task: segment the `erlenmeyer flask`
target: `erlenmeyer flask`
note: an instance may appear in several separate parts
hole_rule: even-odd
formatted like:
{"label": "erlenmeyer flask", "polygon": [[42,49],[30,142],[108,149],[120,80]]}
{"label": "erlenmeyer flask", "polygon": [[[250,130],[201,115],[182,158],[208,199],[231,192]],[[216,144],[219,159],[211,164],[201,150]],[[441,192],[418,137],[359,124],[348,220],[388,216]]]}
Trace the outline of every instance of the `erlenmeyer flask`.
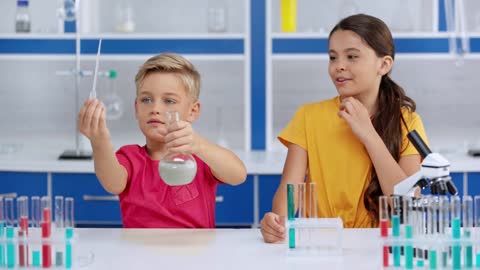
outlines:
{"label": "erlenmeyer flask", "polygon": [[108,91],[103,100],[104,105],[105,103],[106,115],[107,120],[116,120],[120,118],[123,114],[123,102],[119,95],[117,94],[116,89],[116,84],[117,72],[114,70],[110,70],[108,76],[108,81],[109,85],[107,87]]}
{"label": "erlenmeyer flask", "polygon": [[[197,165],[195,160],[193,156],[189,154],[185,153],[168,153],[160,160],[158,169],[161,177],[165,183],[171,186],[185,185],[191,182],[194,178],[196,174],[197,169]],[[179,121],[179,112],[167,112],[167,129],[172,124]]]}

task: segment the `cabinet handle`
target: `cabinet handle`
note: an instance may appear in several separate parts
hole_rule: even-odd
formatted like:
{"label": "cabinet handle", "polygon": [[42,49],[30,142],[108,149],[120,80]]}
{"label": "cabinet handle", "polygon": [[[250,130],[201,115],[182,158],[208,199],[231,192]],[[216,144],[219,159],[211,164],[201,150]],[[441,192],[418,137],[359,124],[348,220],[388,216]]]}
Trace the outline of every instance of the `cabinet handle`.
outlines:
{"label": "cabinet handle", "polygon": [[15,198],[17,197],[17,193],[13,192],[14,193],[6,193],[0,194],[0,197],[5,198]]}
{"label": "cabinet handle", "polygon": [[86,201],[119,201],[119,200],[118,196],[114,195],[101,196],[87,195],[83,195],[83,200]]}
{"label": "cabinet handle", "polygon": [[216,203],[220,203],[224,201],[224,196],[216,196]]}

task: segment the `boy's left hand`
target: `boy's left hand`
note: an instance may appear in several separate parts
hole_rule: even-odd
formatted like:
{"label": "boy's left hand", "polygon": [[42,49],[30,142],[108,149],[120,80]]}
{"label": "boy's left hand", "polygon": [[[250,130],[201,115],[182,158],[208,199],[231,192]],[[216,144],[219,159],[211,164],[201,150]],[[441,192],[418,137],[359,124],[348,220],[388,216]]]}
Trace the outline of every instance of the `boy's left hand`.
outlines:
{"label": "boy's left hand", "polygon": [[185,121],[179,121],[172,124],[168,129],[167,135],[165,137],[165,145],[168,150],[173,153],[189,153],[189,154],[197,152],[198,144],[198,136],[194,131],[190,123]]}
{"label": "boy's left hand", "polygon": [[376,132],[374,128],[368,111],[364,105],[359,101],[353,97],[345,97],[341,102],[340,107],[340,111],[338,112],[338,116],[344,119],[348,123],[352,130],[355,135],[364,143],[370,135]]}

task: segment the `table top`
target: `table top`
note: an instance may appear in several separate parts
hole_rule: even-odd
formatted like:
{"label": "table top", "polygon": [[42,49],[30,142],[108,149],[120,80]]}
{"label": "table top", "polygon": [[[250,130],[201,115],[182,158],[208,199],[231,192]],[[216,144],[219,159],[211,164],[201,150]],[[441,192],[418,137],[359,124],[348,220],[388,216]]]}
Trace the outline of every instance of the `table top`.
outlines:
{"label": "table top", "polygon": [[86,269],[214,269],[308,269],[381,269],[381,250],[378,229],[344,229],[342,235],[342,256],[323,256],[299,258],[288,256],[286,244],[270,244],[264,243],[259,229],[75,229],[79,237],[76,245],[77,257],[81,259],[75,268]]}

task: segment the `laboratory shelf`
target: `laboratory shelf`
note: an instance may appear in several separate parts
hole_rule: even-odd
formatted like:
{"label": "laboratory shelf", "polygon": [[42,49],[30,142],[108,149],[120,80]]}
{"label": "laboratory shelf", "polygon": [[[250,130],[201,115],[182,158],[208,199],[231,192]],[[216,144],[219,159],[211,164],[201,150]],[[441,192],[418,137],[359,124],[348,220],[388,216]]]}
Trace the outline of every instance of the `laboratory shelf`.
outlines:
{"label": "laboratory shelf", "polygon": [[[103,34],[99,35],[80,35],[81,41],[81,54],[96,54],[99,39],[103,38],[102,47],[102,55],[118,55],[155,54],[161,52],[173,52],[182,54],[243,55],[245,50],[245,37],[241,34],[194,34],[190,35],[178,34],[137,34],[131,35],[109,34]],[[18,35],[7,34],[9,35],[0,35],[0,54],[75,54],[75,34],[43,35],[28,34]]]}

